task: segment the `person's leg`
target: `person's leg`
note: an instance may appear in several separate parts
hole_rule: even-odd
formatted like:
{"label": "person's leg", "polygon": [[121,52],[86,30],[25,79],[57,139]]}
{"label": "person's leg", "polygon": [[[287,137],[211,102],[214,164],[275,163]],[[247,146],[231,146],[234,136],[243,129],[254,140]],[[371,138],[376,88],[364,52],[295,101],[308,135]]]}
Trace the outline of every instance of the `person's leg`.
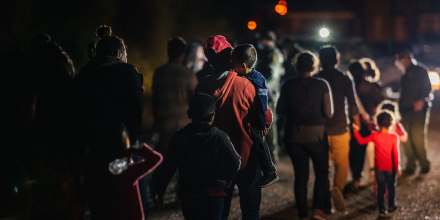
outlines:
{"label": "person's leg", "polygon": [[222,215],[221,219],[223,220],[227,220],[229,215],[231,203],[233,195],[235,184],[235,179],[230,186],[226,189],[226,193],[227,195],[224,199],[224,205],[222,213]]}
{"label": "person's leg", "polygon": [[308,153],[304,149],[304,144],[298,144],[286,143],[286,149],[291,159],[293,166],[295,175],[294,190],[295,197],[295,201],[298,211],[298,215],[300,219],[308,217],[307,206],[307,185],[309,177],[309,157]]}
{"label": "person's leg", "polygon": [[366,149],[367,159],[369,166],[369,171],[368,180],[369,184],[373,184],[374,182],[375,175],[374,171],[375,163],[375,147],[373,142],[369,142],[371,143],[368,143]]}
{"label": "person's leg", "polygon": [[328,202],[330,204],[330,192],[329,190],[330,186],[328,174],[329,174],[328,148],[328,147],[324,142],[316,142],[318,143],[308,144],[307,149],[312,160],[315,173],[315,178],[313,200],[313,208],[315,209],[326,210]]}
{"label": "person's leg", "polygon": [[385,210],[384,197],[385,195],[386,183],[387,185],[385,171],[380,171],[376,170],[376,178],[378,190],[377,197],[379,212],[384,212]]}
{"label": "person's leg", "polygon": [[198,219],[198,216],[200,216],[200,207],[201,203],[200,203],[198,198],[194,196],[185,196],[179,195],[179,198],[181,202],[181,210],[185,220],[194,220]]}
{"label": "person's leg", "polygon": [[363,167],[365,160],[366,145],[360,145],[354,137],[352,135],[350,142],[349,159],[350,169],[352,174],[353,182],[356,185],[360,180]]}
{"label": "person's leg", "polygon": [[254,143],[253,146],[257,155],[257,159],[263,173],[265,175],[272,172],[275,172],[276,170],[275,166],[272,160],[269,148],[265,139],[265,138],[260,136],[255,128],[251,128],[252,135],[252,139]]}
{"label": "person's leg", "polygon": [[415,170],[416,165],[415,162],[415,153],[413,144],[414,138],[418,138],[413,136],[415,132],[413,126],[413,115],[410,113],[402,113],[402,119],[401,121],[408,134],[408,139],[406,143],[402,143],[407,160],[405,170],[404,172],[407,174],[413,174]]}
{"label": "person's leg", "polygon": [[429,110],[427,111],[422,111],[414,113],[413,129],[413,133],[412,137],[413,139],[412,143],[414,144],[415,156],[419,162],[421,167],[421,172],[424,173],[428,172],[430,168],[430,163],[427,158],[426,148],[427,144],[427,129],[429,121],[429,117],[430,113]]}
{"label": "person's leg", "polygon": [[261,170],[257,161],[256,156],[255,149],[251,148],[251,153],[249,158],[248,163],[245,168],[240,171],[236,178],[236,182],[239,190],[240,204],[242,215],[242,220],[255,220],[259,219],[260,206],[261,200],[261,189],[258,184],[259,180],[261,177]]}
{"label": "person's leg", "polygon": [[280,149],[278,143],[278,137],[277,120],[277,116],[275,112],[275,102],[270,100],[269,99],[268,105],[271,110],[272,110],[273,122],[269,130],[269,132],[267,136],[266,135],[266,140],[270,150],[272,158],[273,158],[274,162],[277,162],[279,159],[279,151]]}
{"label": "person's leg", "polygon": [[198,219],[203,220],[221,220],[225,201],[224,202],[225,197],[220,197],[204,196],[200,205],[199,210],[199,215]]}
{"label": "person's leg", "polygon": [[329,136],[329,142],[333,159],[335,166],[335,172],[334,183],[333,187],[337,187],[339,190],[343,190],[346,183],[349,164],[348,156],[349,152],[350,132],[345,133],[340,135]]}
{"label": "person's leg", "polygon": [[395,198],[396,180],[396,176],[392,171],[388,171],[387,174],[387,180],[388,196],[388,200],[389,206],[388,204],[388,209],[391,209],[395,207]]}

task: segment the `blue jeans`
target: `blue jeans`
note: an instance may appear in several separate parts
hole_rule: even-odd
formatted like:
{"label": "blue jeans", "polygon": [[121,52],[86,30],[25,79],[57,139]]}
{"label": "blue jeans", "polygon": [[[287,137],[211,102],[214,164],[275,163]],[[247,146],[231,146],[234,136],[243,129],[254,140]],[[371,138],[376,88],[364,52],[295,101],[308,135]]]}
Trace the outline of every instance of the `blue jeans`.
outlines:
{"label": "blue jeans", "polygon": [[376,170],[376,179],[378,187],[378,194],[377,196],[379,211],[385,211],[384,197],[385,195],[386,188],[388,188],[388,208],[394,208],[395,206],[395,194],[396,180],[396,176],[394,172],[392,171],[386,171]]}
{"label": "blue jeans", "polygon": [[225,202],[225,197],[218,197],[199,195],[186,195],[184,196],[180,195],[179,197],[181,201],[181,208],[183,215],[186,220],[221,220]]}

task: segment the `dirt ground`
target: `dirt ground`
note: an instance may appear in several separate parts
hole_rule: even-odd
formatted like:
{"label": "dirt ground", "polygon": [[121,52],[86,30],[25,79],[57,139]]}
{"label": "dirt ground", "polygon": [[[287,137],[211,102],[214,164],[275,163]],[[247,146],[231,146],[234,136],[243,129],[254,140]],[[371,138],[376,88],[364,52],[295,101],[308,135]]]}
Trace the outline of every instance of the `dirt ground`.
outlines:
{"label": "dirt ground", "polygon": [[[398,178],[397,199],[398,213],[391,219],[406,219],[410,220],[415,219],[440,219],[440,158],[440,117],[440,113],[435,113],[431,115],[428,139],[428,157],[431,162],[431,172],[425,175],[419,175],[417,171],[414,176]],[[298,219],[297,215],[293,192],[293,185],[294,177],[293,170],[289,157],[283,156],[277,166],[280,178],[279,182],[269,187],[262,190],[261,213],[261,219],[269,220]],[[346,195],[347,208],[345,212],[336,212],[329,216],[330,219],[358,219],[362,220],[377,219],[378,213],[376,203],[375,195],[371,186],[365,186],[364,189],[356,194],[350,194]],[[183,219],[180,210],[179,204],[173,192],[176,190],[172,184],[165,199],[165,208],[162,210],[156,210],[152,207],[149,211],[149,219],[156,220]],[[237,195],[235,195],[232,202],[230,220],[241,219],[240,209]],[[309,196],[311,199],[311,194],[314,180],[312,174],[309,183]],[[401,153],[402,161],[405,162],[404,153],[402,150]],[[368,178],[364,178],[362,183],[366,184]],[[365,168],[365,174],[368,174]],[[311,207],[311,201],[309,203]]]}

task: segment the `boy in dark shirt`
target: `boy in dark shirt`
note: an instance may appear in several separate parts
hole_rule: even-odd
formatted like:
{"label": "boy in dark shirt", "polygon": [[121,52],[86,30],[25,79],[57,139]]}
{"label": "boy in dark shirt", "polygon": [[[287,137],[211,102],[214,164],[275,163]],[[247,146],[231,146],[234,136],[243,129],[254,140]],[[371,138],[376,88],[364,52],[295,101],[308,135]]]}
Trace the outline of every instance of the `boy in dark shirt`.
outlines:
{"label": "boy in dark shirt", "polygon": [[153,189],[152,195],[155,204],[161,206],[163,203],[163,197],[167,187],[176,170],[179,170],[178,184],[179,186],[178,196],[181,202],[181,209],[185,219],[221,219],[223,211],[225,198],[227,195],[225,190],[237,173],[240,166],[240,158],[226,133],[212,125],[215,114],[215,100],[207,94],[197,93],[191,101],[188,116],[191,118],[192,122],[172,136],[163,164],[157,175],[156,181],[152,183]]}
{"label": "boy in dark shirt", "polygon": [[256,122],[251,126],[251,135],[253,136],[254,146],[256,147],[259,163],[263,172],[263,176],[259,183],[260,187],[265,187],[271,185],[280,179],[277,175],[276,169],[272,161],[267,143],[264,139],[264,136],[268,134],[269,129],[266,125],[266,111],[268,107],[268,92],[264,76],[253,68],[257,59],[257,53],[255,48],[250,44],[242,44],[236,47],[232,53],[232,61],[234,70],[239,75],[249,80],[254,85],[257,96],[256,98],[259,106]]}

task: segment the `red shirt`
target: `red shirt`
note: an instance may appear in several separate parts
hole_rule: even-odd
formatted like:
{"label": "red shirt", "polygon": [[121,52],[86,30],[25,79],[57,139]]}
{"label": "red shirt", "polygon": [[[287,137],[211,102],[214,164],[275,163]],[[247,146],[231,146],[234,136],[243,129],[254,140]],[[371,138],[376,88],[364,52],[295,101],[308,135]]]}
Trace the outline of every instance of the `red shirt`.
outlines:
{"label": "red shirt", "polygon": [[374,132],[370,135],[366,137],[361,136],[357,130],[354,134],[355,137],[359,143],[359,144],[364,145],[372,141],[375,145],[375,170],[391,171],[399,169],[400,171],[399,158],[399,140],[397,135],[393,133]]}
{"label": "red shirt", "polygon": [[[251,82],[245,78],[237,76],[236,72],[230,71],[226,77],[218,80],[213,77],[207,77],[197,86],[196,91],[210,94],[217,102],[216,113],[214,121],[214,125],[227,133],[236,150],[241,157],[241,169],[246,166],[250,153],[250,149],[253,144],[250,134],[250,129],[251,123],[257,122],[257,117],[258,107],[255,88]],[[266,121],[267,127],[270,127],[272,120],[272,114],[270,109],[268,108],[266,112]]]}

